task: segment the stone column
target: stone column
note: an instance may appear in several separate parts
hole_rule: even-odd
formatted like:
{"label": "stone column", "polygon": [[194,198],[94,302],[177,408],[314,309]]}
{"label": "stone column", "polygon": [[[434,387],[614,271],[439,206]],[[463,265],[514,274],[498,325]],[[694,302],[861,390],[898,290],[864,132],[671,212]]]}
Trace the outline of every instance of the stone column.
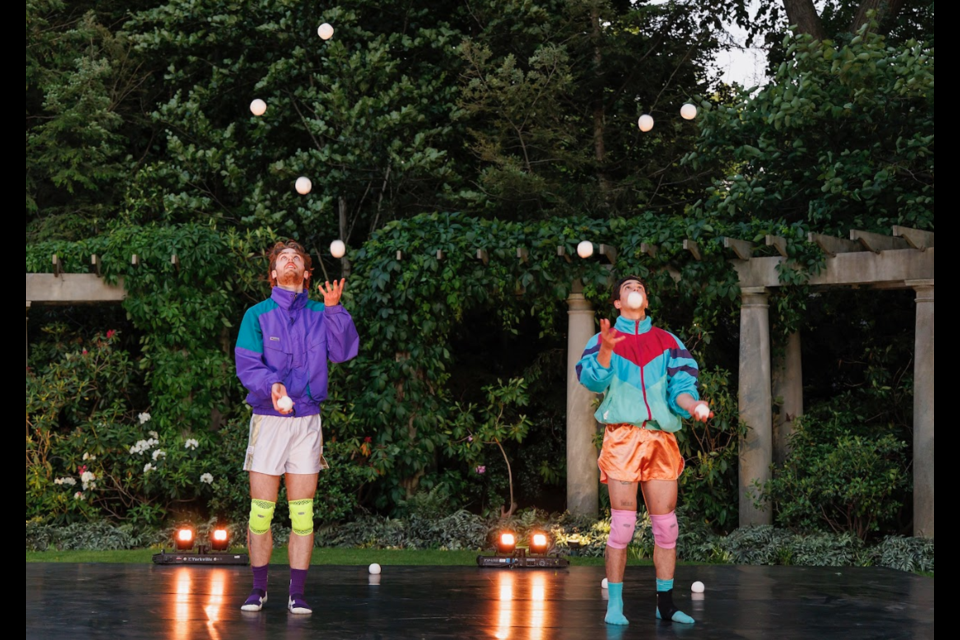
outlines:
{"label": "stone column", "polygon": [[934,538],[934,337],[934,279],[906,282],[916,290],[916,303],[915,356],[913,430],[914,509],[913,534],[918,537]]}
{"label": "stone column", "polygon": [[803,414],[803,384],[801,354],[801,341],[799,332],[794,332],[788,338],[782,359],[778,359],[773,376],[773,398],[781,400],[780,410],[774,421],[773,428],[773,458],[778,463],[782,463],[789,452],[789,441],[793,431],[793,420]]}
{"label": "stone column", "polygon": [[576,365],[588,340],[596,333],[592,306],[584,297],[582,283],[577,279],[568,298],[567,419],[567,509],[573,514],[597,517],[599,508],[599,470],[597,465],[598,453],[593,441],[597,426],[591,405],[595,395],[580,384],[576,374]]}
{"label": "stone column", "polygon": [[739,464],[739,526],[765,524],[773,522],[770,508],[755,508],[753,497],[758,482],[762,484],[770,478],[770,468],[773,456],[771,370],[768,310],[768,293],[764,287],[742,289],[739,361],[739,409],[741,418],[749,428],[740,443]]}

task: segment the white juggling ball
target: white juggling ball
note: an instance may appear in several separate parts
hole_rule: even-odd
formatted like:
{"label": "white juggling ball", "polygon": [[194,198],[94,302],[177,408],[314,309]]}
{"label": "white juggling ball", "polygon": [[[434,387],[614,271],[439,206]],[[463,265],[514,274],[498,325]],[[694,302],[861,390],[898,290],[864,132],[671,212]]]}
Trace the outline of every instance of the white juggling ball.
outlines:
{"label": "white juggling ball", "polygon": [[329,23],[324,23],[319,26],[317,31],[320,38],[324,40],[328,40],[332,37],[334,33],[334,29]]}
{"label": "white juggling ball", "polygon": [[381,566],[377,563],[372,563],[369,567],[369,573],[373,575],[379,575],[381,572]]}
{"label": "white juggling ball", "polygon": [[653,117],[647,114],[642,114],[638,120],[638,125],[639,129],[643,132],[648,132],[652,129],[654,125],[654,121]]}
{"label": "white juggling ball", "polygon": [[254,116],[260,116],[264,114],[267,108],[266,104],[263,100],[258,98],[253,100],[250,105],[250,110]]}
{"label": "white juggling ball", "polygon": [[644,302],[644,297],[642,293],[638,291],[633,291],[628,295],[627,300],[627,305],[632,309],[640,309]]}
{"label": "white juggling ball", "polygon": [[704,404],[700,404],[695,408],[694,412],[697,418],[701,419],[705,419],[709,417],[710,411],[709,407]]}
{"label": "white juggling ball", "polygon": [[608,589],[608,580],[607,578],[603,578],[601,582],[601,588],[604,589]]}
{"label": "white juggling ball", "polygon": [[578,244],[577,249],[577,253],[580,257],[585,259],[591,257],[593,253],[594,249],[593,245],[590,241],[584,240]]}
{"label": "white juggling ball", "polygon": [[689,120],[693,120],[697,115],[697,109],[695,105],[687,103],[682,106],[680,112],[683,119]]}
{"label": "white juggling ball", "polygon": [[345,253],[346,249],[344,241],[338,240],[334,240],[330,246],[330,252],[333,257],[338,259],[343,257]]}
{"label": "white juggling ball", "polygon": [[705,589],[704,583],[700,581],[696,581],[691,584],[691,591],[695,593],[703,593]]}
{"label": "white juggling ball", "polygon": [[288,411],[292,409],[293,405],[293,401],[290,397],[285,395],[277,401],[277,405],[280,409],[284,411]]}
{"label": "white juggling ball", "polygon": [[312,183],[310,179],[306,177],[302,176],[296,180],[295,186],[296,190],[299,194],[304,195],[309,194],[312,188]]}

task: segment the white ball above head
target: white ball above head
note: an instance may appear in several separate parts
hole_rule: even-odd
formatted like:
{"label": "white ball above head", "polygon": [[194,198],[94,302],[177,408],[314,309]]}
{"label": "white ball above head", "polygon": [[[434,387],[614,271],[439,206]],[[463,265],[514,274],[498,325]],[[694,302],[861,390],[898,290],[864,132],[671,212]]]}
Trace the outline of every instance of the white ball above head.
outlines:
{"label": "white ball above head", "polygon": [[266,112],[267,106],[265,102],[261,99],[257,98],[252,101],[250,105],[250,109],[251,113],[255,116],[261,116]]}
{"label": "white ball above head", "polygon": [[696,106],[690,103],[685,103],[681,108],[680,113],[682,117],[687,120],[693,120],[697,115],[698,111]]}
{"label": "white ball above head", "polygon": [[592,256],[594,251],[593,243],[587,240],[584,240],[579,243],[577,247],[577,253],[581,258],[586,259]]}
{"label": "white ball above head", "polygon": [[330,248],[330,252],[333,257],[338,259],[344,257],[346,249],[345,244],[342,240],[337,239],[331,242]]}
{"label": "white ball above head", "polygon": [[312,189],[312,183],[309,178],[302,176],[296,179],[295,188],[298,193],[302,195],[309,194]]}
{"label": "white ball above head", "polygon": [[334,32],[334,28],[328,23],[323,23],[317,28],[318,36],[324,40],[329,40],[333,36]]}
{"label": "white ball above head", "polygon": [[654,125],[654,121],[653,117],[647,114],[642,114],[638,120],[638,128],[643,132],[648,132],[652,129]]}

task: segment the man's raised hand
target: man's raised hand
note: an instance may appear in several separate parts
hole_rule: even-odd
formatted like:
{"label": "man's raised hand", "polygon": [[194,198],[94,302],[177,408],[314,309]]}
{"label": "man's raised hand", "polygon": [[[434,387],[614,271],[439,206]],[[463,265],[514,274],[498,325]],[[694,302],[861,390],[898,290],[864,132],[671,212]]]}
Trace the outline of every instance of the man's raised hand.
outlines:
{"label": "man's raised hand", "polygon": [[323,296],[325,306],[336,306],[339,302],[342,295],[345,279],[340,279],[339,282],[335,280],[332,284],[328,281],[318,285],[318,289]]}
{"label": "man's raised hand", "polygon": [[600,319],[600,349],[598,355],[598,361],[601,366],[606,367],[610,367],[611,358],[615,345],[624,340],[627,336],[619,335],[616,329],[611,328],[609,319]]}

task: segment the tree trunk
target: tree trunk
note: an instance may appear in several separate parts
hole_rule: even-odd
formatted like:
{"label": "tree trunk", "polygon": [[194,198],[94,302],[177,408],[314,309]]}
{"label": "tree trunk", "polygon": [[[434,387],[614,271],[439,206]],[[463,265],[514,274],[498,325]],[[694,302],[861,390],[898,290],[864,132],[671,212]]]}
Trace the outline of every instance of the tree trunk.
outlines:
{"label": "tree trunk", "polygon": [[863,24],[867,23],[869,19],[867,13],[872,10],[876,12],[874,18],[877,24],[888,23],[895,19],[903,5],[903,0],[862,0],[855,17],[850,26],[850,31],[855,34]]}
{"label": "tree trunk", "polygon": [[597,76],[597,88],[593,111],[595,160],[597,164],[597,176],[600,188],[605,201],[609,199],[610,187],[609,179],[604,170],[605,152],[604,134],[605,130],[605,113],[603,101],[603,91],[604,83],[602,78],[603,74],[602,58],[600,46],[601,29],[599,9],[595,3],[591,10],[592,33],[594,46],[594,63]]}
{"label": "tree trunk", "polygon": [[818,40],[825,39],[822,23],[814,5],[812,0],[783,0],[789,23],[796,26],[800,33],[807,34]]}
{"label": "tree trunk", "polygon": [[[340,239],[345,243],[349,240],[348,236],[347,219],[347,206],[346,199],[342,195],[339,199],[339,225]],[[351,265],[348,257],[345,255],[341,258],[342,268],[342,278],[349,278],[351,271]]]}

